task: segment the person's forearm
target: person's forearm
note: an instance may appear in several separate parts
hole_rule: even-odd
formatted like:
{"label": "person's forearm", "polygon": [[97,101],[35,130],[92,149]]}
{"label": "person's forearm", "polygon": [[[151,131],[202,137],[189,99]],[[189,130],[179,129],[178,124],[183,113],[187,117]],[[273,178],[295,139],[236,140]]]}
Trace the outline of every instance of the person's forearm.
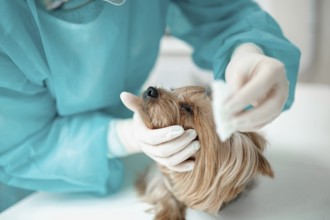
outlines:
{"label": "person's forearm", "polygon": [[122,170],[111,170],[112,169],[120,169],[121,166],[113,166],[110,170],[108,165],[107,152],[108,151],[106,139],[107,135],[107,127],[110,120],[108,116],[98,112],[81,114],[68,117],[57,117],[50,122],[42,129],[36,132],[28,138],[12,147],[9,151],[2,152],[0,156],[0,164],[2,168],[0,172],[0,177],[1,181],[20,187],[35,190],[62,192],[91,192],[104,193],[115,189],[108,189],[108,181],[112,182],[110,186],[118,186],[117,182],[121,181]]}

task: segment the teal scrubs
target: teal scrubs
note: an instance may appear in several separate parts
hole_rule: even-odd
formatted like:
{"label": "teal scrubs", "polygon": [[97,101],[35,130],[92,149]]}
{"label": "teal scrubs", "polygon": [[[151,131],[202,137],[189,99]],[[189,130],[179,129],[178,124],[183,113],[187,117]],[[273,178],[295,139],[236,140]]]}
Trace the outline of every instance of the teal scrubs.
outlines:
{"label": "teal scrubs", "polygon": [[95,1],[75,10],[56,10],[48,13],[37,0],[0,0],[0,166],[0,181],[9,185],[34,190],[57,192],[92,192],[100,194],[115,192],[121,186],[123,174],[123,165],[113,154],[111,160],[107,156],[114,149],[122,146],[110,146],[110,152],[107,146],[108,125],[111,120],[132,116],[120,102],[119,95],[124,90],[138,94],[141,87],[151,71],[159,51],[159,43],[167,27],[171,34],[187,42],[194,48],[193,59],[196,64],[205,69],[213,69],[215,78],[222,78],[232,52],[240,43],[249,42],[259,45],[267,55],[281,60],[285,65],[290,85],[290,93],[285,108],[289,108],[293,101],[300,56],[299,50],[285,38],[276,22],[253,2],[248,0],[130,0],[119,6],[101,1]]}

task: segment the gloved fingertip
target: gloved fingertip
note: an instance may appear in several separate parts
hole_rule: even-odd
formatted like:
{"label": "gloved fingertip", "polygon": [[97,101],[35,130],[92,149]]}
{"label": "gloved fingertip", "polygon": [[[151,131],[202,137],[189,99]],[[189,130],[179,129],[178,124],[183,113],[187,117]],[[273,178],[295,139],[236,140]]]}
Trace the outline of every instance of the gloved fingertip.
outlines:
{"label": "gloved fingertip", "polygon": [[128,92],[123,92],[120,94],[120,98],[124,105],[128,108],[133,111],[137,111],[138,107],[138,102],[139,98],[133,94]]}
{"label": "gloved fingertip", "polygon": [[195,165],[195,161],[191,160],[188,160],[180,164],[178,168],[180,171],[181,172],[186,172],[191,171],[193,170]]}
{"label": "gloved fingertip", "polygon": [[200,145],[199,141],[193,141],[193,150],[194,152],[199,150],[200,149]]}
{"label": "gloved fingertip", "polygon": [[183,134],[185,131],[183,127],[178,125],[174,125],[173,127],[172,125],[172,128],[170,132],[170,136],[174,138],[175,137],[177,137]]}
{"label": "gloved fingertip", "polygon": [[229,102],[231,103],[226,103],[224,106],[224,110],[228,115],[230,114],[232,115],[240,112],[244,110],[244,107],[242,107],[238,104],[237,103],[233,103]]}
{"label": "gloved fingertip", "polygon": [[195,163],[193,162],[188,162],[185,166],[185,170],[188,171],[192,171],[194,169]]}
{"label": "gloved fingertip", "polygon": [[126,101],[130,99],[132,95],[133,96],[134,95],[128,92],[124,91],[120,93],[120,98],[122,101]]}
{"label": "gloved fingertip", "polygon": [[191,137],[196,137],[197,136],[197,132],[193,129],[189,129],[184,132],[188,132],[186,133]]}

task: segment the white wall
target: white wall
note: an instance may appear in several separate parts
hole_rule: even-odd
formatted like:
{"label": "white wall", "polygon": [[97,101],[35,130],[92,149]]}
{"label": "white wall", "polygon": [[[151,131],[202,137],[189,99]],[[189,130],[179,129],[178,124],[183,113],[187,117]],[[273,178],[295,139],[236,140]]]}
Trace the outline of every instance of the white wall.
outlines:
{"label": "white wall", "polygon": [[330,0],[316,0],[317,4],[317,19],[316,26],[315,30],[316,30],[315,46],[316,48],[312,65],[305,71],[310,74],[302,74],[300,78],[301,81],[309,82],[322,83],[330,84],[330,23]]}
{"label": "white wall", "polygon": [[255,0],[267,11],[274,16],[281,26],[285,35],[301,49],[302,53],[299,80],[306,82],[325,83],[330,84],[330,75],[329,71],[330,67],[330,27],[329,23],[330,19],[330,0]]}

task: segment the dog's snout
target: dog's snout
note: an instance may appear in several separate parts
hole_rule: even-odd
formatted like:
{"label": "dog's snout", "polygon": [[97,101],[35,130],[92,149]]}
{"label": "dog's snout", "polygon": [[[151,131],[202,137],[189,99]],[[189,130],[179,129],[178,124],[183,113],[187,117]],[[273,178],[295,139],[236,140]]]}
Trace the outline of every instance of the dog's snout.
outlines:
{"label": "dog's snout", "polygon": [[146,98],[156,98],[160,95],[159,94],[157,89],[153,87],[150,87],[145,91],[144,96]]}

